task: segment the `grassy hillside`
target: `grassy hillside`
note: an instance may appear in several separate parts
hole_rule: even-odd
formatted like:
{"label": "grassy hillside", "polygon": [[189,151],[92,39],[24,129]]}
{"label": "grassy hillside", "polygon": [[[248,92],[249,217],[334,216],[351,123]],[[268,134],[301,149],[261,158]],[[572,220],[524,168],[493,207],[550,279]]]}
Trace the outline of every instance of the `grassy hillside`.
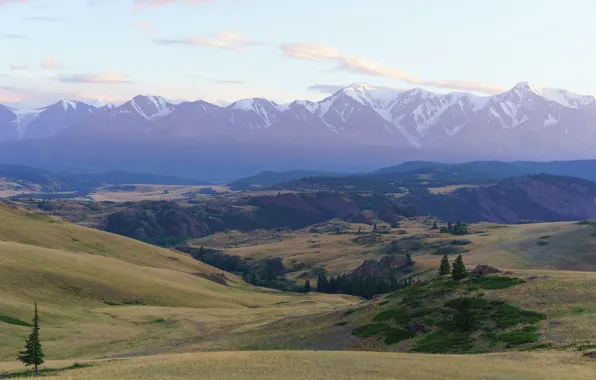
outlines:
{"label": "grassy hillside", "polygon": [[84,357],[132,352],[147,353],[162,347],[181,345],[185,342],[201,340],[202,336],[258,322],[262,323],[293,315],[331,309],[351,304],[350,298],[322,295],[305,296],[279,293],[249,286],[236,277],[201,263],[183,254],[149,245],[119,236],[74,225],[40,214],[30,213],[1,203],[0,210],[0,340],[2,344],[0,360],[12,359],[20,347],[29,330],[26,324],[30,320],[34,299],[39,303],[42,322],[42,334],[48,356],[53,358]]}

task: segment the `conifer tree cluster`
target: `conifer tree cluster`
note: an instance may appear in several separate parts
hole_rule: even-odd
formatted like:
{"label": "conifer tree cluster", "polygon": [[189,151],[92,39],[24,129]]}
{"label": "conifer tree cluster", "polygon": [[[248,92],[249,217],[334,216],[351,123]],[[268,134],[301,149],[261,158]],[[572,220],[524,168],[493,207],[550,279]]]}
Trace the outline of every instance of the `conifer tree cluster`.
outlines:
{"label": "conifer tree cluster", "polygon": [[439,275],[442,276],[450,275],[451,271],[449,260],[447,255],[444,255],[441,261],[439,271]]}
{"label": "conifer tree cluster", "polygon": [[376,295],[388,293],[404,288],[412,284],[412,278],[404,279],[388,278],[377,276],[362,277],[350,275],[340,275],[328,278],[324,273],[318,275],[317,286],[317,292],[336,294],[347,294],[370,299]]}
{"label": "conifer tree cluster", "polygon": [[466,225],[462,223],[459,220],[454,226],[450,220],[447,225],[448,226],[443,226],[440,228],[440,232],[443,233],[449,233],[455,235],[464,235],[468,234],[468,231]]}
{"label": "conifer tree cluster", "polygon": [[459,255],[454,262],[453,265],[451,273],[454,280],[458,281],[462,280],[468,276],[468,273],[463,261],[463,259],[461,255]]}
{"label": "conifer tree cluster", "polygon": [[39,332],[40,330],[37,304],[35,301],[35,308],[32,331],[28,338],[26,339],[25,350],[20,352],[17,358],[27,366],[34,366],[34,370],[37,375],[39,372],[39,366],[44,363],[44,355],[40,340],[40,336]]}

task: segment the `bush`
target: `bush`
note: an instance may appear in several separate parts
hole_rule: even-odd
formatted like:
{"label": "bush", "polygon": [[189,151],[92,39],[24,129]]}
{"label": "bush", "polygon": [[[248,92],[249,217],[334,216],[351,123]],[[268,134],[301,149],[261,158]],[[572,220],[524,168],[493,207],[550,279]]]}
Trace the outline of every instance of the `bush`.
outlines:
{"label": "bush", "polygon": [[473,342],[468,334],[456,332],[451,332],[442,331],[427,335],[424,339],[412,347],[411,352],[437,353],[465,353],[472,349],[473,345]]}
{"label": "bush", "polygon": [[387,321],[392,319],[398,324],[406,324],[409,322],[410,318],[405,310],[400,310],[395,309],[391,310],[387,310],[379,313],[372,319],[376,322],[380,322]]}

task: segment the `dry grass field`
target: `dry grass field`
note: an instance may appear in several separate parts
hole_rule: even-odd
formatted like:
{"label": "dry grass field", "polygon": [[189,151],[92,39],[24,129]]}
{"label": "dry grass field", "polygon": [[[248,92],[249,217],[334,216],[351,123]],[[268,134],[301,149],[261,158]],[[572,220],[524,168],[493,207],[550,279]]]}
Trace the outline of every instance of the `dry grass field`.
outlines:
{"label": "dry grass field", "polygon": [[187,199],[190,193],[196,193],[205,188],[212,188],[219,192],[231,191],[226,186],[193,186],[171,185],[157,185],[135,184],[123,186],[131,186],[135,188],[134,190],[125,190],[115,191],[109,188],[112,186],[98,188],[90,197],[96,201],[106,201],[123,202],[132,201],[155,200],[178,200]]}
{"label": "dry grass field", "polygon": [[[478,263],[494,265],[527,281],[512,288],[486,291],[485,298],[505,300],[520,307],[545,313],[549,319],[538,323],[545,342],[552,343],[558,350],[465,356],[359,352],[353,350],[400,351],[400,345],[388,346],[374,338],[364,339],[351,336],[352,329],[371,321],[385,298],[368,301],[342,295],[284,293],[248,285],[238,277],[199,262],[179,252],[152,246],[127,238],[67,223],[51,217],[0,203],[0,371],[23,371],[22,365],[13,360],[30,329],[14,321],[31,322],[33,300],[39,303],[42,326],[41,334],[49,368],[65,368],[75,361],[93,364],[85,368],[71,369],[46,377],[50,379],[169,379],[190,378],[213,379],[328,379],[330,375],[354,379],[589,379],[596,371],[596,364],[580,356],[577,347],[596,345],[596,272],[562,270],[590,266],[593,226],[574,223],[556,223],[507,226],[480,224],[472,226],[464,259],[469,268]],[[193,243],[256,259],[280,255],[286,263],[303,262],[312,267],[323,266],[333,273],[348,272],[368,257],[380,257],[378,249],[392,240],[423,234],[425,244],[450,237],[429,230],[430,219],[407,220],[371,245],[354,243],[359,225],[365,234],[371,226],[350,224],[348,234],[302,231],[216,234]],[[424,250],[415,256],[415,274],[437,267],[440,257]],[[566,249],[574,243],[583,249]],[[328,351],[301,351],[315,348]]]}
{"label": "dry grass field", "polygon": [[[327,311],[352,304],[356,301],[350,297],[323,295],[296,295],[248,286],[235,276],[217,270],[180,253],[152,246],[119,236],[66,223],[44,215],[28,213],[5,205],[0,205],[0,316],[30,322],[33,300],[39,303],[46,349],[49,356],[55,359],[133,353],[141,354],[162,347],[169,347],[200,339],[215,332],[220,333],[257,322],[264,323],[288,316]],[[26,326],[3,322],[0,317],[0,360],[11,359],[20,347],[29,330]],[[225,279],[226,286],[209,279]]]}
{"label": "dry grass field", "polygon": [[[229,231],[190,241],[190,246],[220,249],[226,253],[256,260],[272,257],[281,257],[285,265],[289,267],[296,263],[304,263],[308,268],[323,267],[333,275],[351,271],[367,259],[378,258],[383,254],[382,247],[394,240],[418,236],[425,245],[459,238],[448,234],[443,234],[431,229],[432,220],[428,218],[416,218],[401,222],[399,228],[389,229],[390,233],[377,235],[377,241],[370,244],[358,244],[353,241],[360,236],[357,232],[360,226],[363,235],[371,232],[372,226],[361,224],[349,224],[348,232],[337,235],[333,232],[313,233],[310,228],[289,232],[254,231],[245,233],[237,231]],[[596,227],[589,225],[579,225],[573,222],[557,222],[514,225],[501,225],[486,223],[475,224],[469,228],[471,233],[460,237],[470,240],[471,244],[464,247],[469,252],[464,255],[466,265],[488,264],[502,268],[596,270],[596,255],[591,254],[596,247]],[[416,264],[416,273],[437,267],[441,256],[433,254],[436,250],[428,248],[414,253]],[[304,272],[296,272],[289,276],[297,276]]]}
{"label": "dry grass field", "polygon": [[[55,376],[43,377],[49,380],[80,380],[95,379],[130,380],[140,379],[147,380],[201,379],[210,380],[319,380],[334,378],[343,378],[357,380],[393,380],[398,379],[417,380],[440,379],[508,380],[593,379],[596,363],[565,353],[519,353],[458,356],[454,355],[434,355],[356,352],[269,351],[265,352],[222,352],[153,356],[132,359],[95,362],[90,367],[64,371]],[[49,362],[48,367],[61,368],[72,364],[72,362]],[[16,369],[13,365],[0,363],[0,370]]]}

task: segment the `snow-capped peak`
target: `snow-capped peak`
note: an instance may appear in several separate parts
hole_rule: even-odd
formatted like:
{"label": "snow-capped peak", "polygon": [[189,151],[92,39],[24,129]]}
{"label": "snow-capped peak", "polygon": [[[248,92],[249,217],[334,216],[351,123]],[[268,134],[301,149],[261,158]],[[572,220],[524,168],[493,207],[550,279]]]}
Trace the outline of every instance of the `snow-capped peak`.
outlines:
{"label": "snow-capped peak", "polygon": [[400,90],[388,87],[377,87],[364,84],[355,83],[340,90],[335,95],[340,94],[344,94],[362,104],[372,105],[376,109],[385,109],[391,102],[395,100],[402,91]]}
{"label": "snow-capped peak", "polygon": [[97,108],[102,108],[104,107],[113,108],[116,106],[102,98],[98,98],[96,99],[88,99],[81,101],[81,103]]}
{"label": "snow-capped peak", "polygon": [[[173,110],[173,106],[160,96],[148,95],[138,95],[122,107],[128,108],[128,105],[137,113],[147,121],[170,114]],[[122,112],[127,112],[130,110],[126,109]]]}
{"label": "snow-capped peak", "polygon": [[61,105],[63,108],[64,112],[67,112],[69,109],[76,110],[78,102],[66,99],[63,99],[56,103],[55,105]]}
{"label": "snow-capped peak", "polygon": [[580,95],[572,93],[565,90],[552,88],[539,88],[540,95],[550,101],[558,103],[566,107],[573,108],[581,108],[581,107],[596,103],[596,99],[592,96],[584,95]]}

